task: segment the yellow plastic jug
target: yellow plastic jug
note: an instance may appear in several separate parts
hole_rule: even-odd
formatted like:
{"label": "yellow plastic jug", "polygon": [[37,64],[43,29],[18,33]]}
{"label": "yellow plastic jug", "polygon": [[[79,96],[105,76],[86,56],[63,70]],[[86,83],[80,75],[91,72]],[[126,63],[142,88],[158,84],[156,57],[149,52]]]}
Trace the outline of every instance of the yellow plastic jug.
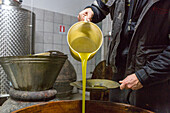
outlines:
{"label": "yellow plastic jug", "polygon": [[[80,57],[78,53],[79,53],[79,49],[80,47],[82,51],[82,48],[84,48],[82,52],[90,53],[91,54],[88,60],[90,60],[96,53],[100,48],[102,44],[103,40],[103,36],[102,32],[99,27],[95,24],[91,22],[79,21],[81,22],[78,22],[71,26],[67,34],[67,42],[69,46],[70,52],[73,57],[74,58],[79,61],[80,61]],[[90,47],[91,49],[93,45],[93,50],[90,49]],[[83,39],[81,40],[78,39]],[[89,43],[86,42],[91,42]],[[75,44],[76,43],[78,44]]]}

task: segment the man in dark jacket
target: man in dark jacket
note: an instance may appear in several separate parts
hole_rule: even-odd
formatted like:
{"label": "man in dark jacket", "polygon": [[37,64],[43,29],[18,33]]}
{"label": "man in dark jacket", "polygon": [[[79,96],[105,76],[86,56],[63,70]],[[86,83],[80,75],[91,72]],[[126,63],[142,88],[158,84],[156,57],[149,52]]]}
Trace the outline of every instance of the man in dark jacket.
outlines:
{"label": "man in dark jacket", "polygon": [[80,12],[78,17],[79,21],[83,21],[86,15],[88,21],[96,23],[101,21],[105,18],[107,14],[110,14],[113,22],[112,29],[112,38],[110,43],[108,52],[107,57],[107,64],[112,66],[114,73],[113,80],[118,81],[121,83],[120,89],[115,89],[111,91],[110,98],[111,101],[127,103],[134,105],[160,113],[170,113],[170,31],[169,27],[170,21],[170,0],[96,0],[92,5],[87,7],[81,12]]}

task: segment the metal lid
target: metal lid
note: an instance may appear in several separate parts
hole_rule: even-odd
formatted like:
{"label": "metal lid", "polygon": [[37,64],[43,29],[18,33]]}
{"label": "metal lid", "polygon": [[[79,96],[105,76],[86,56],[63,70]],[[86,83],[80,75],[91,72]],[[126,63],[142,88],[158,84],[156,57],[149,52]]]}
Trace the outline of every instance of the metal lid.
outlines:
{"label": "metal lid", "polygon": [[46,51],[48,52],[35,54],[32,56],[53,56],[51,57],[58,56],[68,56],[63,53],[58,51],[52,50],[50,51]]}

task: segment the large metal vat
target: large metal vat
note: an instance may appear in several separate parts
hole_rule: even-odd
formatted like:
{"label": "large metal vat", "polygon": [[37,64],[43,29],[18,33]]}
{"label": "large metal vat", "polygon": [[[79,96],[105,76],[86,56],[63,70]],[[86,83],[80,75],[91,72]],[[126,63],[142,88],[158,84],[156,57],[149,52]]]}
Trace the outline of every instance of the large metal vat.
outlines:
{"label": "large metal vat", "polygon": [[[34,52],[34,48],[33,44],[34,40],[35,17],[34,13],[31,12],[25,9],[21,8],[21,4],[19,1],[15,0],[1,0],[0,5],[0,57],[7,56],[20,56],[27,55]],[[5,73],[2,67],[0,65],[0,95],[4,94],[8,94],[9,88],[9,82]]]}
{"label": "large metal vat", "polygon": [[22,91],[42,91],[47,90],[53,87],[53,85],[57,77],[67,58],[67,56],[63,54],[64,55],[48,56],[14,56],[2,57],[0,58],[0,62],[5,71],[13,85],[14,89]]}
{"label": "large metal vat", "polygon": [[10,98],[6,101],[3,104],[0,110],[0,113],[10,113],[15,110],[28,106],[30,106],[34,104],[50,101],[58,100],[56,99],[55,99],[57,92],[54,88],[53,90],[53,85],[59,73],[68,57],[66,56],[68,55],[60,54],[57,51],[54,55],[54,53],[50,52],[50,56],[43,56],[38,54],[34,55],[20,56],[12,56],[0,57],[0,63],[5,71],[10,80],[13,85],[13,89],[12,87],[9,92]]}
{"label": "large metal vat", "polygon": [[[13,113],[81,113],[82,109],[82,101],[78,100],[74,100],[76,101],[62,101],[48,102],[43,104],[35,105],[28,107],[12,112]],[[88,101],[87,99],[86,104],[86,113],[153,113],[153,112],[130,105],[121,103],[108,102],[100,101]]]}

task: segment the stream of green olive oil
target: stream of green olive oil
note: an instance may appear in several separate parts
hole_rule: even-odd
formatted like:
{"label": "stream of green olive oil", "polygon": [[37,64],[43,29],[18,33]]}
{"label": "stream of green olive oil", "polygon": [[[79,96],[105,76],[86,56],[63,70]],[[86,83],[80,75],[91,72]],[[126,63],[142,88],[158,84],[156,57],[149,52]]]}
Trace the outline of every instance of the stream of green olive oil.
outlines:
{"label": "stream of green olive oil", "polygon": [[81,60],[82,66],[82,75],[83,81],[82,85],[83,83],[83,87],[82,102],[82,113],[85,113],[85,100],[86,84],[86,73],[87,61],[92,53],[97,49],[97,48],[94,42],[90,38],[86,37],[82,37],[75,39],[71,44],[72,48],[76,51],[77,51]]}

